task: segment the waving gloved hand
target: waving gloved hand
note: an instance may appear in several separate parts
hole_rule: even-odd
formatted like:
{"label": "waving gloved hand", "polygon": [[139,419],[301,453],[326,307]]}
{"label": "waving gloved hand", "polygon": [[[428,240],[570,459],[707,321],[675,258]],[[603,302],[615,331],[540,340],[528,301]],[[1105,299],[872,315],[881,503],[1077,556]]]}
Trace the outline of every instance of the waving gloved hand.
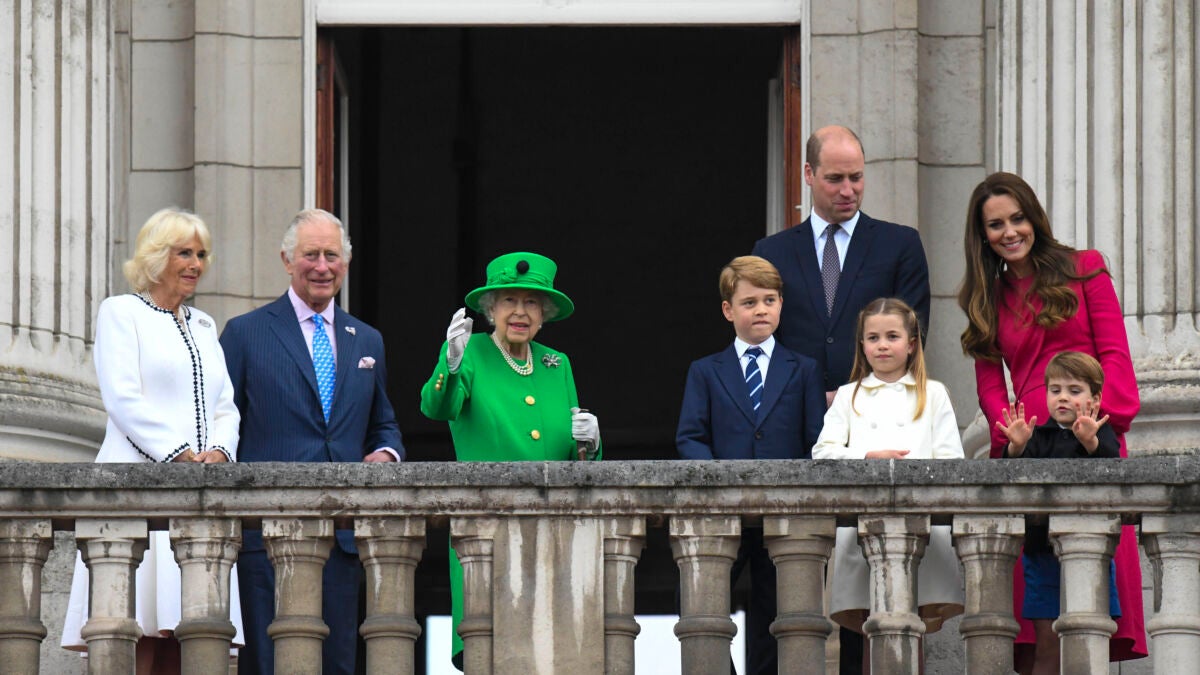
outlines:
{"label": "waving gloved hand", "polygon": [[473,319],[467,318],[465,308],[460,308],[453,316],[446,333],[447,345],[447,364],[451,373],[456,373],[459,369],[468,342],[471,336],[473,324]]}
{"label": "waving gloved hand", "polygon": [[576,407],[572,407],[572,436],[578,443],[582,443],[586,449],[586,458],[591,461],[596,458],[600,444],[599,426],[597,417],[593,414]]}

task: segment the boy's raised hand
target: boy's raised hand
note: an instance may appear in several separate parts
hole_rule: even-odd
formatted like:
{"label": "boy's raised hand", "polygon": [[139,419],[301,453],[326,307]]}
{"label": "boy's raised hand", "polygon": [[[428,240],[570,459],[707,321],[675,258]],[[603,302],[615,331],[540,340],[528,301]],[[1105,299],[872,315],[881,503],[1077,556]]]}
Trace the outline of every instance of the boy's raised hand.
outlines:
{"label": "boy's raised hand", "polygon": [[996,426],[1009,438],[1008,457],[1018,457],[1022,455],[1037,423],[1036,415],[1027,422],[1025,418],[1025,410],[1023,402],[1002,411],[1003,417],[1003,422],[997,421]]}
{"label": "boy's raised hand", "polygon": [[1093,406],[1091,402],[1087,402],[1084,406],[1076,406],[1076,419],[1072,425],[1072,431],[1077,439],[1090,454],[1098,448],[1097,436],[1099,429],[1109,420],[1109,415],[1096,419],[1099,410],[1097,406]]}

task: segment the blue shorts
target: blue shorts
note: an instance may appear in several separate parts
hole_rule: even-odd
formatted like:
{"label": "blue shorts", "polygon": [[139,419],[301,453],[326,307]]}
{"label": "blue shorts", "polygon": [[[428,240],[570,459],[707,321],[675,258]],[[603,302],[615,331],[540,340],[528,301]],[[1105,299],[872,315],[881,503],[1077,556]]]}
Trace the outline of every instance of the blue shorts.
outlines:
{"label": "blue shorts", "polygon": [[[1025,553],[1022,557],[1024,572],[1025,590],[1022,611],[1022,617],[1026,619],[1058,619],[1061,612],[1060,600],[1061,586],[1061,564],[1053,552],[1042,552],[1040,553]],[[1115,583],[1115,564],[1110,560],[1109,591],[1109,613],[1113,618],[1121,616],[1120,606]]]}

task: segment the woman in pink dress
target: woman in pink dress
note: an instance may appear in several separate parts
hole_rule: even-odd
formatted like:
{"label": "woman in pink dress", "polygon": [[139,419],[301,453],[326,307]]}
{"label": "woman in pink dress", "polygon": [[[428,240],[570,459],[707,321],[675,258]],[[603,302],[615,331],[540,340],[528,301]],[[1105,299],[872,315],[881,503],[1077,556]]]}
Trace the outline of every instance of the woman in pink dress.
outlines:
{"label": "woman in pink dress", "polygon": [[[1128,456],[1124,436],[1141,405],[1122,313],[1103,255],[1094,250],[1076,250],[1055,240],[1045,212],[1029,184],[1014,174],[999,172],[989,176],[972,192],[965,232],[966,271],[958,300],[970,323],[960,339],[965,353],[974,358],[979,403],[991,429],[991,457],[1000,457],[1007,439],[997,426],[1010,403],[1004,370],[1007,365],[1016,401],[1023,403],[1028,416],[1049,420],[1044,383],[1044,367],[1059,352],[1069,350],[1090,354],[1100,362],[1106,375],[1102,411],[1120,440],[1120,456]],[[1116,661],[1146,656],[1141,576],[1135,528],[1125,526],[1114,556],[1117,586],[1122,612],[1110,644],[1110,660]],[[1019,559],[1014,578],[1014,604],[1021,629],[1016,641],[1016,665],[1023,674],[1032,668],[1035,637],[1032,623],[1019,617],[1024,591],[1023,571]]]}

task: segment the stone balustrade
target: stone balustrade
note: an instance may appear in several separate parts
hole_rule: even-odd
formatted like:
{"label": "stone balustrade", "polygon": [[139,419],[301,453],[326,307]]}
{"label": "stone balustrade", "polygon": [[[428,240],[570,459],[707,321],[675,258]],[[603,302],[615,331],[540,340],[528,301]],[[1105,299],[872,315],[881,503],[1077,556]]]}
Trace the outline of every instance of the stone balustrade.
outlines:
{"label": "stone balustrade", "polygon": [[1182,672],[1200,660],[1200,456],[1175,456],[1116,461],[852,461],[355,464],[122,465],[0,463],[0,663],[18,672],[38,672],[38,644],[46,633],[40,609],[40,578],[54,530],[74,530],[80,551],[93,571],[92,617],[84,630],[93,673],[130,672],[137,629],[132,619],[133,573],[150,530],[169,530],[183,573],[182,621],[178,631],[190,673],[225,673],[232,628],[228,620],[229,575],[243,527],[261,528],[277,574],[278,614],[270,629],[278,661],[291,673],[319,672],[321,641],[328,632],[321,620],[320,573],[336,528],[354,528],[367,574],[367,617],[363,626],[369,673],[411,673],[416,637],[413,573],[425,543],[426,525],[449,527],[465,578],[463,634],[467,675],[498,673],[633,673],[635,568],[649,528],[666,528],[680,575],[681,617],[677,625],[685,673],[727,673],[730,637],[728,574],[743,526],[759,527],[778,572],[778,617],[771,629],[780,644],[782,672],[824,672],[825,639],[833,626],[822,613],[824,574],[838,524],[856,524],[872,568],[872,614],[867,624],[875,672],[915,673],[922,625],[914,613],[913,578],[932,524],[950,524],[964,570],[966,612],[961,624],[968,674],[1011,673],[1013,636],[1009,571],[1019,551],[1026,514],[1048,515],[1053,544],[1064,566],[1064,612],[1057,623],[1063,643],[1064,672],[1107,672],[1107,636],[1115,627],[1104,611],[1109,562],[1120,524],[1138,524],[1154,571],[1155,603],[1146,610],[1156,673]]}

